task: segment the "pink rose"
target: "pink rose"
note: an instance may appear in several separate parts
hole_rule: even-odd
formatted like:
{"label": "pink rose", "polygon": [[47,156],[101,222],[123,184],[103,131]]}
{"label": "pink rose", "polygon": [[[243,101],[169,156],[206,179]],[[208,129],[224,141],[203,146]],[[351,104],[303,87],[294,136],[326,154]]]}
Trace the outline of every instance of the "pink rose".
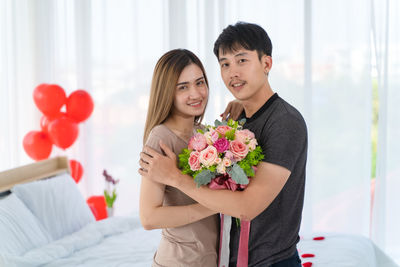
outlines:
{"label": "pink rose", "polygon": [[207,141],[203,134],[200,133],[196,133],[194,136],[193,135],[189,141],[188,148],[191,150],[195,150],[200,151],[207,147]]}
{"label": "pink rose", "polygon": [[234,156],[232,152],[228,150],[228,151],[225,152],[225,158],[226,158],[232,161],[234,158]]}
{"label": "pink rose", "polygon": [[238,161],[239,161],[245,158],[248,152],[248,148],[245,144],[238,140],[235,140],[230,143],[230,147],[229,149],[232,153],[234,155],[234,159]]}
{"label": "pink rose", "polygon": [[190,168],[192,171],[196,171],[200,169],[200,163],[199,159],[200,155],[200,152],[196,151],[192,151],[190,154],[189,161]]}
{"label": "pink rose", "polygon": [[215,163],[218,156],[218,153],[215,147],[211,146],[208,146],[208,147],[200,152],[200,159],[199,157],[200,163],[202,163],[205,167],[209,167],[211,166]]}
{"label": "pink rose", "polygon": [[217,165],[217,172],[221,174],[225,174],[226,172],[226,165],[225,167],[223,163],[221,163]]}
{"label": "pink rose", "polygon": [[248,145],[249,146],[249,150],[251,151],[255,150],[255,149],[257,145],[258,144],[256,139],[251,139]]}
{"label": "pink rose", "polygon": [[226,157],[224,157],[222,161],[222,162],[225,167],[229,167],[232,163],[230,159]]}
{"label": "pink rose", "polygon": [[219,137],[219,133],[212,129],[211,130],[205,133],[204,135],[206,139],[208,144],[211,145],[216,141],[217,141]]}
{"label": "pink rose", "polygon": [[224,138],[221,138],[219,139],[212,145],[217,149],[218,153],[222,153],[229,149],[229,142],[228,140]]}
{"label": "pink rose", "polygon": [[243,129],[245,130],[239,130],[235,132],[235,138],[243,143],[248,144],[251,140],[252,139],[256,138],[255,137],[254,133],[247,129]]}
{"label": "pink rose", "polygon": [[228,131],[232,130],[232,128],[228,126],[224,125],[220,125],[222,126],[218,126],[216,129],[216,131],[222,135],[223,136],[225,136],[225,133]]}

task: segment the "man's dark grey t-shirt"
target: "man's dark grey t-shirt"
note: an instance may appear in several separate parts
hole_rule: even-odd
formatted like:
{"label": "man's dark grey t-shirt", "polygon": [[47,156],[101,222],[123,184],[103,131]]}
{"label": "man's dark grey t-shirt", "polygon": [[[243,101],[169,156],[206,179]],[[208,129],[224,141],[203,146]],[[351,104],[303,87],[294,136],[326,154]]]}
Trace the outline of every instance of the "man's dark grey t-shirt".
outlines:
{"label": "man's dark grey t-shirt", "polygon": [[[264,211],[251,221],[249,244],[249,267],[261,266],[265,267],[290,257],[295,253],[297,244],[304,198],[306,163],[307,153],[307,130],[305,122],[302,116],[296,109],[281,98],[275,93],[251,118],[247,118],[244,127],[254,132],[256,138],[264,153],[264,162],[276,164],[288,169],[291,173],[284,187],[274,200]],[[230,266],[236,266],[240,231],[233,218],[230,239]]]}

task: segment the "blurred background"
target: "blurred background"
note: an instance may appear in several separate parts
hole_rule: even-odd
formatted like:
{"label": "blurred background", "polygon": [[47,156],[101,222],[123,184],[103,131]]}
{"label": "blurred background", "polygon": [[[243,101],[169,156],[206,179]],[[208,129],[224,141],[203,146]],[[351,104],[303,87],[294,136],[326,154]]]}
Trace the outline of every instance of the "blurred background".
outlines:
{"label": "blurred background", "polygon": [[64,155],[82,162],[84,174],[78,185],[84,197],[103,194],[105,182],[101,172],[105,169],[118,180],[115,215],[137,215],[140,181],[137,169],[153,69],[158,58],[168,50],[176,48],[186,48],[197,54],[204,63],[210,83],[210,97],[204,122],[212,123],[233,98],[222,82],[217,61],[212,52],[214,41],[225,27],[238,21],[244,21],[259,24],[268,32],[273,44],[273,64],[269,83],[278,94],[300,110],[307,122],[309,134],[309,147],[305,206],[303,212],[302,233],[339,232],[358,234],[372,238],[377,245],[400,263],[400,211],[400,140],[400,2],[395,0],[356,0],[320,1],[220,0],[1,0],[0,8],[0,171],[32,162],[23,149],[22,140],[27,132],[40,129],[41,112],[35,106],[32,95],[36,86],[42,83],[58,83],[68,94],[78,89],[85,89],[94,99],[94,111],[90,118],[80,125],[79,137],[71,148],[64,150],[54,147],[50,157]]}

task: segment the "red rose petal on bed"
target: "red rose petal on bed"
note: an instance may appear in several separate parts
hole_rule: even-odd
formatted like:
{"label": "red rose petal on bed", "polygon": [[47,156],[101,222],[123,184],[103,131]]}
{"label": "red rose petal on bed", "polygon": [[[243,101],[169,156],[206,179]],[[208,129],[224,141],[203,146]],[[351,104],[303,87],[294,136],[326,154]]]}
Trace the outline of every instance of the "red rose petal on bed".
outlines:
{"label": "red rose petal on bed", "polygon": [[306,262],[301,265],[304,267],[311,267],[312,266],[312,262]]}
{"label": "red rose petal on bed", "polygon": [[318,240],[323,240],[326,238],[322,236],[318,236],[320,237],[314,237],[313,240],[320,241]]}
{"label": "red rose petal on bed", "polygon": [[302,254],[301,257],[304,258],[308,258],[315,257],[315,255],[310,253],[305,253],[307,254]]}

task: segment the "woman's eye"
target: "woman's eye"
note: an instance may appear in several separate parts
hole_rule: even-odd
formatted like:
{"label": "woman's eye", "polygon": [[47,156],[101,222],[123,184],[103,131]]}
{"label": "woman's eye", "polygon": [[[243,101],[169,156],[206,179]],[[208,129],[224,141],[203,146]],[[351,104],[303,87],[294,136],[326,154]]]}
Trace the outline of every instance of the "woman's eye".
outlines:
{"label": "woman's eye", "polygon": [[178,90],[183,90],[187,89],[187,86],[180,86],[179,85]]}
{"label": "woman's eye", "polygon": [[199,86],[204,84],[204,81],[199,81],[198,80],[197,85],[199,85]]}

